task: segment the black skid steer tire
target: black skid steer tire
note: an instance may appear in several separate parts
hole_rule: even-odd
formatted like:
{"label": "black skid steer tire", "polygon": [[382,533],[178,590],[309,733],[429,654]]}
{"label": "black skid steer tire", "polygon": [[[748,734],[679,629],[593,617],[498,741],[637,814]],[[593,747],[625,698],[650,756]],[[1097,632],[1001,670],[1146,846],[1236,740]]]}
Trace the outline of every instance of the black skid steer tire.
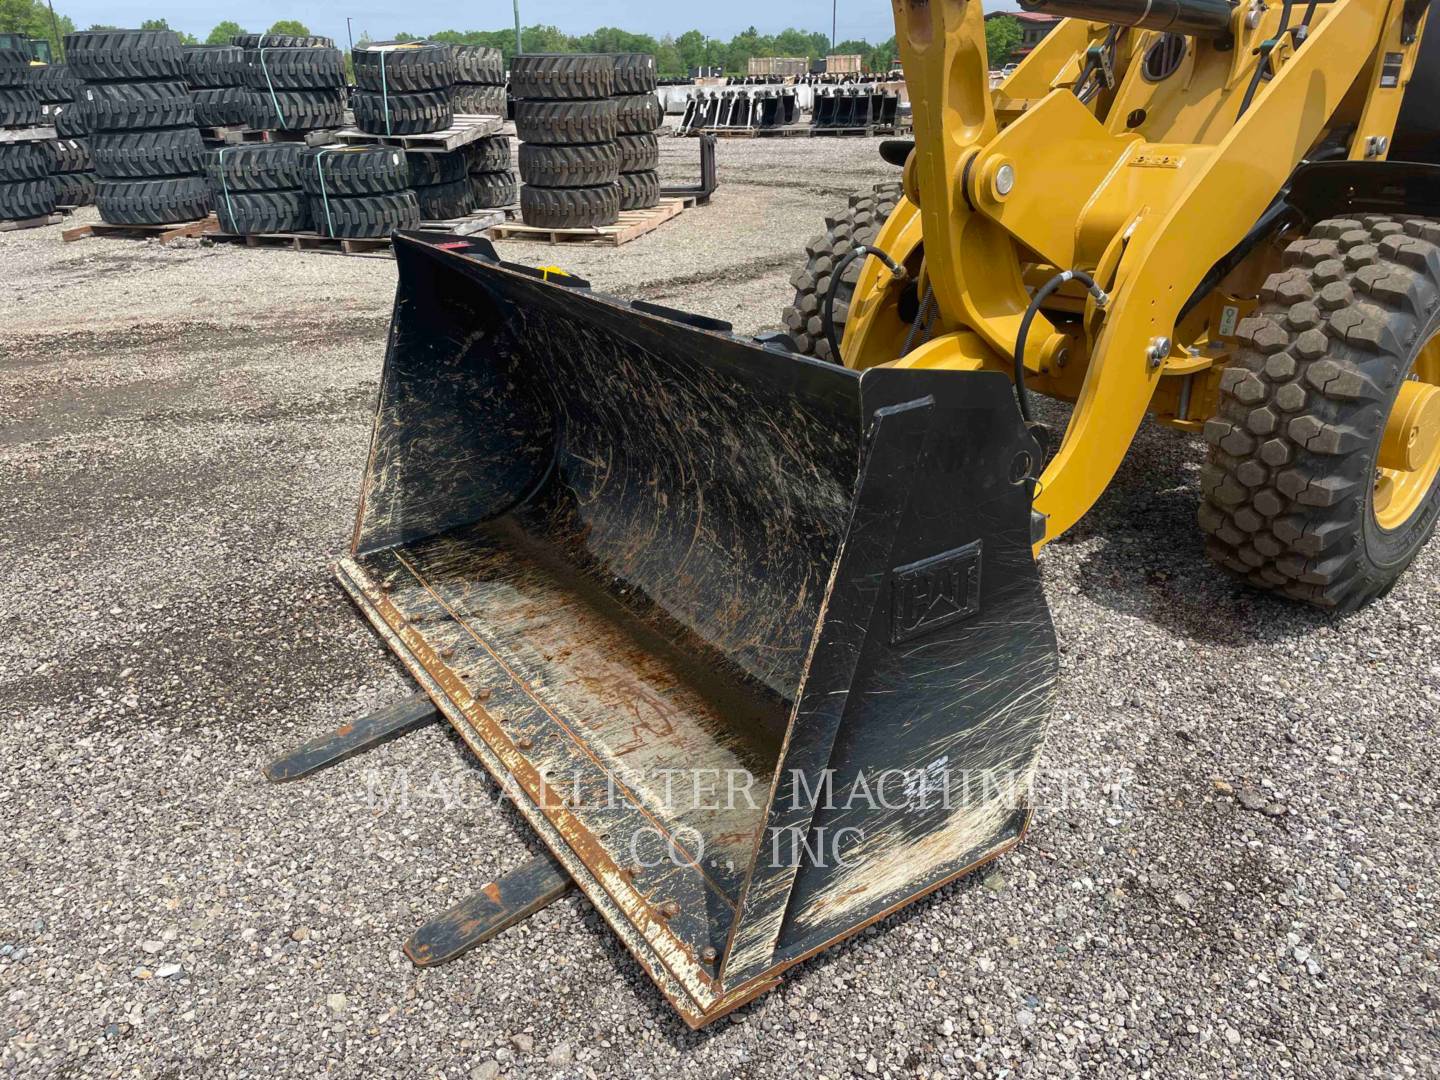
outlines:
{"label": "black skid steer tire", "polygon": [[363,133],[393,136],[422,134],[444,130],[452,125],[454,113],[446,90],[409,93],[387,93],[357,90],[352,99],[356,125]]}
{"label": "black skid steer tire", "polygon": [[613,57],[601,54],[530,54],[514,56],[511,63],[510,94],[516,98],[528,100],[589,100],[607,98],[614,94],[615,66]]}
{"label": "black skid steer tire", "polygon": [[493,172],[472,173],[470,179],[476,209],[492,209],[512,207],[517,203],[519,189],[516,174],[510,171],[497,171]]}
{"label": "black skid steer tire", "polygon": [[212,197],[221,232],[239,235],[253,235],[303,231],[311,228],[309,197],[298,189],[284,190],[224,193],[212,186]]}
{"label": "black skid steer tire", "polygon": [[421,220],[419,206],[414,192],[409,190],[395,193],[323,200],[318,196],[310,196],[311,215],[315,229],[320,235],[343,238],[384,238],[397,230],[418,228]]}
{"label": "black skid steer tire", "polygon": [[429,185],[416,185],[412,188],[418,203],[422,220],[429,221],[446,221],[464,217],[475,209],[474,194],[468,175],[462,175],[459,180]]}
{"label": "black skid steer tire", "polygon": [[522,142],[552,145],[613,142],[617,134],[618,108],[615,99],[590,101],[519,101],[516,108],[517,134]]}
{"label": "black skid steer tire", "polygon": [[620,159],[618,149],[614,143],[607,143],[555,146],[525,143],[519,148],[519,172],[523,182],[537,187],[560,188],[591,187],[614,183],[619,176]]}
{"label": "black skid steer tire", "polygon": [[90,205],[94,202],[97,180],[96,174],[89,172],[53,173],[51,180],[56,207],[67,206],[76,207]]}
{"label": "black skid steer tire", "polygon": [[413,93],[431,90],[446,90],[457,81],[457,69],[452,48],[447,44],[380,42],[354,49],[352,53],[356,85],[359,89],[376,92],[386,89],[391,93]]}
{"label": "black skid steer tire", "polygon": [[163,80],[183,78],[185,67],[184,48],[176,32],[156,30],[80,31],[65,37],[65,56],[71,71],[78,78],[89,81],[118,80]]}
{"label": "black skid steer tire", "polygon": [[209,192],[205,180],[199,177],[181,177],[155,180],[100,180],[97,185],[95,201],[103,221],[108,223],[127,225],[155,225],[187,222],[204,218],[210,210]]}
{"label": "black skid steer tire", "polygon": [[664,120],[664,112],[657,95],[653,93],[635,95],[629,95],[616,98],[617,108],[617,132],[622,135],[635,135],[652,133],[661,126]]}
{"label": "black skid steer tire", "polygon": [[91,128],[94,132],[132,131],[179,127],[193,127],[195,123],[194,103],[189,89],[182,82],[141,82],[129,83],[88,84],[84,89],[83,96]]}
{"label": "black skid steer tire", "polygon": [[619,212],[619,193],[616,184],[585,188],[542,188],[526,186],[521,189],[520,198],[522,218],[525,224],[541,228],[557,229],[599,227],[616,224]]}
{"label": "black skid steer tire", "polygon": [[0,182],[5,183],[46,178],[52,171],[53,154],[44,142],[0,144]]}
{"label": "black skid steer tire", "polygon": [[168,177],[198,174],[203,171],[206,149],[198,130],[192,127],[144,131],[112,132],[90,137],[90,149],[95,172],[104,179],[141,179],[151,177]]}
{"label": "black skid steer tire", "polygon": [[301,184],[301,152],[305,149],[302,144],[293,142],[278,142],[228,146],[207,151],[203,168],[213,190],[232,192],[270,191],[299,188]]}
{"label": "black skid steer tire", "polygon": [[658,205],[660,198],[661,186],[658,173],[653,172],[626,173],[620,176],[617,185],[620,203],[620,210],[625,211],[650,209]]}
{"label": "black skid steer tire", "polygon": [[24,220],[47,215],[53,212],[55,207],[54,188],[49,177],[11,182],[0,182],[0,220]]}
{"label": "black skid steer tire", "polygon": [[0,128],[15,128],[36,126],[42,122],[42,106],[40,100],[32,89],[25,87],[19,88],[0,88]]}
{"label": "black skid steer tire", "polygon": [[496,135],[483,138],[468,144],[462,148],[468,162],[468,170],[472,173],[503,172],[511,170],[512,158],[512,141],[509,135]]}
{"label": "black skid steer tire", "polygon": [[614,93],[618,95],[633,95],[654,93],[657,85],[657,67],[655,56],[649,53],[614,53]]}
{"label": "black skid steer tire", "polygon": [[411,184],[405,153],[397,148],[357,145],[346,147],[315,147],[302,150],[300,156],[300,185],[309,195],[339,197],[388,194],[403,191]]}
{"label": "black skid steer tire", "polygon": [[[794,301],[784,312],[782,321],[799,353],[835,362],[825,333],[823,310],[833,270],[846,255],[860,245],[873,243],[879,231],[902,197],[902,184],[895,182],[877,185],[868,193],[851,196],[848,209],[826,220],[826,233],[812,239],[806,249],[806,265],[790,279],[796,291]],[[852,261],[837,289],[834,307],[835,340],[842,340],[850,301],[860,274],[862,259]]]}
{"label": "black skid steer tire", "polygon": [[660,154],[657,136],[652,133],[620,135],[616,141],[620,154],[620,173],[635,173],[655,171],[659,166]]}
{"label": "black skid steer tire", "polygon": [[339,49],[318,47],[268,48],[248,50],[244,52],[246,79],[251,87],[260,90],[308,90],[343,87],[345,80],[343,55]]}
{"label": "black skid steer tire", "polygon": [[1220,379],[1219,414],[1205,425],[1208,457],[1202,472],[1203,501],[1198,514],[1210,556],[1254,585],[1337,612],[1350,612],[1388,591],[1434,531],[1440,511],[1440,482],[1434,481],[1403,522],[1382,528],[1374,500],[1381,439],[1393,403],[1423,347],[1440,333],[1440,222],[1382,216],[1324,220],[1286,250],[1287,269],[1266,280],[1259,309],[1239,325],[1240,350]]}
{"label": "black skid steer tire", "polygon": [[503,87],[506,81],[505,64],[501,50],[482,46],[459,45],[453,47],[457,83]]}

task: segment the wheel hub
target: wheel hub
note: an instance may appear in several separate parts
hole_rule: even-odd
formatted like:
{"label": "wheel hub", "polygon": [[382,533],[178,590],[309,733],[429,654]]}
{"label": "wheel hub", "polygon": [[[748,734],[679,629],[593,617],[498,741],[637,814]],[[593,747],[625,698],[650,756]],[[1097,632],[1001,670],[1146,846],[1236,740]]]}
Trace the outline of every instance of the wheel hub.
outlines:
{"label": "wheel hub", "polygon": [[1379,450],[1373,505],[1376,518],[1382,529],[1395,529],[1406,523],[1425,501],[1440,474],[1440,333],[1427,342],[1418,355],[1410,376],[1401,386],[1386,423]]}

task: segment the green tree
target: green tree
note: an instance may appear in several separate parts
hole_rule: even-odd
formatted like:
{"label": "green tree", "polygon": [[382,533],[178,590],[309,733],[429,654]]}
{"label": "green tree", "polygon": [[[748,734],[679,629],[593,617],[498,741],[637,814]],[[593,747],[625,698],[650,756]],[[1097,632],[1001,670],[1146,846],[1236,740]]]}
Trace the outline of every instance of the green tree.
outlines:
{"label": "green tree", "polygon": [[676,41],[676,45],[685,74],[688,75],[690,70],[702,66],[706,63],[706,38],[699,30],[690,30],[681,34]]}
{"label": "green tree", "polygon": [[658,43],[655,54],[656,60],[657,74],[663,77],[682,77],[688,74],[675,39],[669,35],[664,35]]}
{"label": "green tree", "polygon": [[602,27],[591,33],[575,39],[574,44],[578,51],[605,53],[616,53],[635,52],[655,54],[658,50],[658,43],[653,36],[642,34],[635,34],[614,27]]}
{"label": "green tree", "polygon": [[229,45],[235,36],[248,32],[236,22],[231,20],[225,20],[217,24],[210,32],[204,43],[208,45]]}
{"label": "green tree", "polygon": [[307,26],[296,19],[277,20],[265,33],[267,34],[299,36],[310,36],[311,32]]}
{"label": "green tree", "polygon": [[65,34],[74,32],[75,26],[71,19],[58,13],[52,26],[49,7],[41,0],[0,0],[0,32],[19,33],[31,38],[42,38],[50,42],[53,55],[59,57],[61,53],[61,39]]}
{"label": "green tree", "polygon": [[[148,19],[141,22],[139,29],[150,31],[173,31],[166,19]],[[198,40],[192,35],[179,31],[175,31],[183,45],[193,45],[198,44]]]}
{"label": "green tree", "polygon": [[985,20],[985,33],[989,66],[993,69],[1002,67],[1009,62],[1013,51],[1020,43],[1022,36],[1020,24],[1013,16],[1003,15]]}

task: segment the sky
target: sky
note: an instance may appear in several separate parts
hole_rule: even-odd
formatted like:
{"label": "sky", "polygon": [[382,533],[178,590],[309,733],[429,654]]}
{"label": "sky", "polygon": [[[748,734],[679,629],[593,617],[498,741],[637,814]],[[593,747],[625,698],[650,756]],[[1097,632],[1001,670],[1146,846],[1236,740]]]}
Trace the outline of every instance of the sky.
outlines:
{"label": "sky", "polygon": [[[315,33],[333,37],[343,48],[346,43],[346,16],[351,17],[355,38],[367,33],[378,40],[398,32],[422,35],[445,29],[500,29],[514,24],[511,0],[485,0],[463,5],[432,0],[351,0],[222,0],[204,5],[183,0],[55,0],[56,10],[71,17],[80,30],[97,23],[134,27],[147,18],[165,18],[171,27],[203,38],[218,21],[231,18],[253,32],[262,31],[278,19],[298,19]],[[774,33],[790,26],[806,31],[831,32],[831,0],[791,0],[781,5],[769,0],[730,0],[722,4],[687,4],[666,0],[519,0],[523,25],[550,24],[570,33],[583,33],[604,25],[660,36],[696,29],[725,41],[752,25],[763,33]],[[894,34],[890,5],[880,0],[836,0],[839,40],[862,38],[878,44]]]}

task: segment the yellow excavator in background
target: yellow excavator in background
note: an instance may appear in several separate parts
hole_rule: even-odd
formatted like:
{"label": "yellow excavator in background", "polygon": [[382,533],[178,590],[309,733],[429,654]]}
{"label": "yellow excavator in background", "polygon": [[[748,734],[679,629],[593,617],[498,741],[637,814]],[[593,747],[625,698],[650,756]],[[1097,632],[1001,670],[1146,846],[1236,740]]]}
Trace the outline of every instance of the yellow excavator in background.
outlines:
{"label": "yellow excavator in background", "polygon": [[[1032,0],[1065,19],[992,94],[979,0],[895,0],[896,29],[914,114],[914,142],[888,145],[904,188],[882,225],[870,200],[814,249],[786,335],[745,339],[715,320],[602,295],[577,278],[503,262],[487,241],[423,233],[396,237],[399,288],[352,551],[336,568],[341,583],[424,691],[419,704],[348,727],[270,771],[292,777],[412,726],[438,709],[508,792],[550,852],[435,921],[406,946],[418,964],[451,957],[577,883],[689,1024],[704,1025],[772,987],[785,969],[1005,851],[1024,835],[1059,662],[1035,552],[1073,525],[1107,487],[1145,415],[1208,440],[1201,519],[1215,557],[1256,584],[1335,609],[1351,609],[1388,590],[1435,528],[1440,459],[1440,170],[1435,163],[1440,52],[1423,35],[1427,5],[1410,0]],[[1055,448],[1030,406],[1039,393],[1075,403]]]}

